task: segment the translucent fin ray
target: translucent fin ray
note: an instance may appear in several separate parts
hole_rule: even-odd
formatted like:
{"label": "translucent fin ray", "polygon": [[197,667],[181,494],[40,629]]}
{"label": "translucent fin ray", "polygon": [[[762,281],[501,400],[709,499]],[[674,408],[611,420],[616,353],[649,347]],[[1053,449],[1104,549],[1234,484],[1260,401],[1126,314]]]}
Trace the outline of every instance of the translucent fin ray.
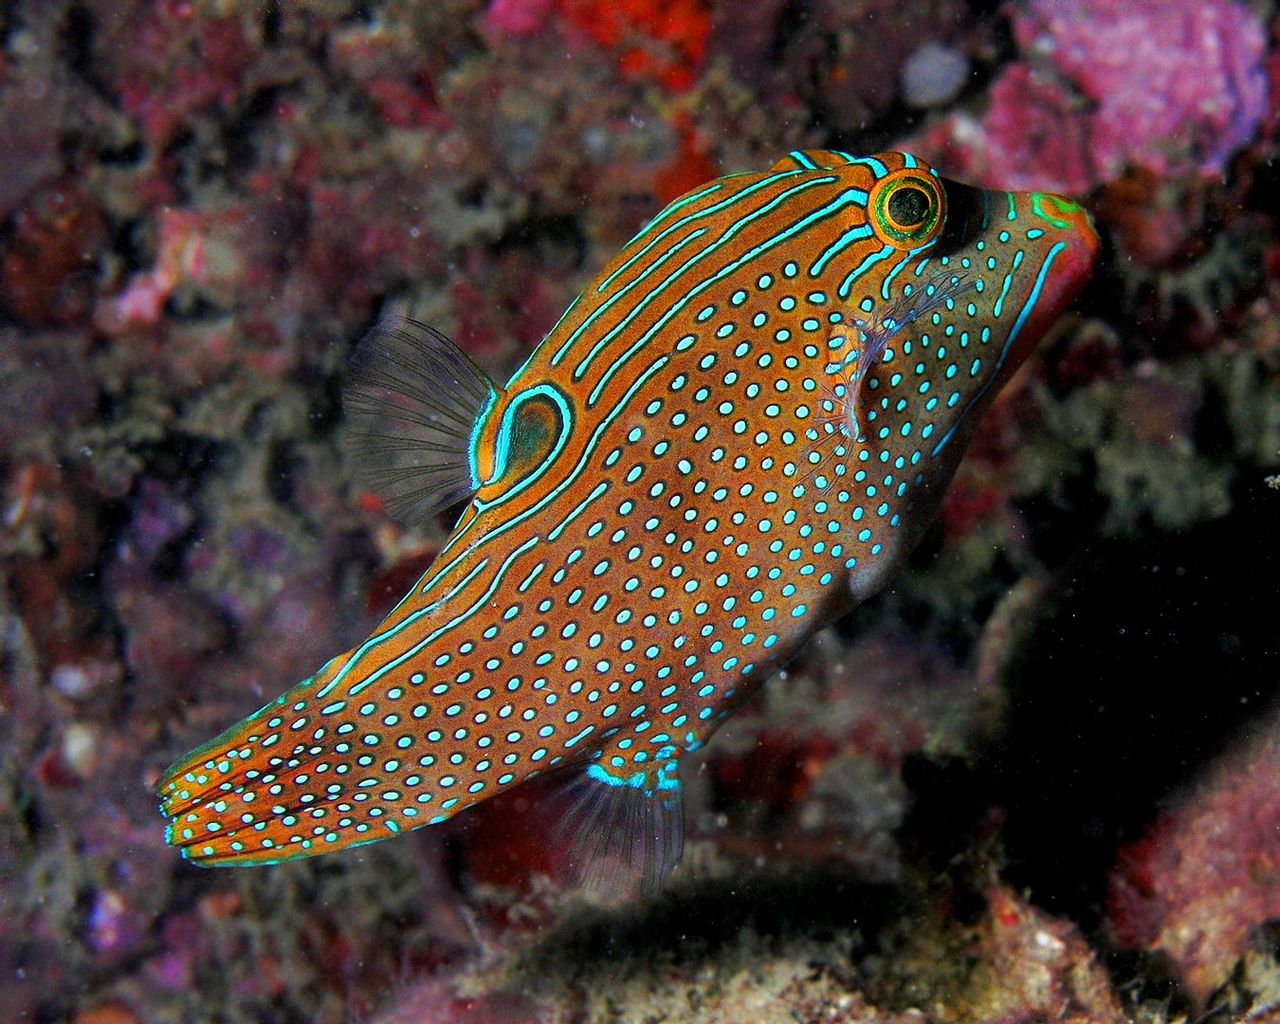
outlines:
{"label": "translucent fin ray", "polygon": [[859,340],[856,346],[856,363],[849,377],[847,408],[851,436],[860,442],[866,439],[860,410],[866,381],[873,367],[881,361],[890,341],[921,318],[939,308],[955,301],[975,287],[965,271],[940,271],[912,287],[909,294],[902,294],[885,308],[868,317],[855,317],[846,321],[858,331]]}
{"label": "translucent fin ray", "polygon": [[421,322],[398,316],[387,316],[361,342],[353,358],[343,398],[348,424],[345,440],[350,453],[369,484],[395,516],[406,524],[416,524],[470,496],[477,486],[472,471],[471,445],[477,421],[493,403],[499,391],[486,374],[446,336]]}
{"label": "translucent fin ray", "polygon": [[658,890],[682,856],[684,827],[682,789],[676,774],[676,761],[671,761],[625,778],[613,775],[596,762],[564,783],[565,810],[555,833],[556,845],[564,851],[563,869],[582,888],[604,898]]}

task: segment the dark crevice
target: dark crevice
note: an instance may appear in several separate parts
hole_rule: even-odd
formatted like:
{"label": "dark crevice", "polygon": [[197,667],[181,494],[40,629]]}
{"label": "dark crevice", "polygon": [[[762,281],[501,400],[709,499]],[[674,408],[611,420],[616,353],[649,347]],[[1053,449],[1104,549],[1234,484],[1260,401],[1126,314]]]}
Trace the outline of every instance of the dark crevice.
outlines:
{"label": "dark crevice", "polygon": [[984,762],[994,800],[1007,812],[1008,879],[1016,887],[1027,887],[1039,904],[1093,928],[1098,924],[1117,844],[1140,837],[1167,799],[1200,774],[1204,765],[1238,742],[1251,722],[1265,717],[1276,699],[1275,680],[1280,677],[1280,643],[1274,627],[1274,610],[1280,603],[1280,555],[1224,543],[1226,537],[1265,537],[1276,511],[1241,495],[1234,515],[1178,534],[1149,533],[1132,542],[1095,542],[1078,551],[1057,573],[1054,599],[1041,613],[1006,673],[1010,705],[1003,738]]}

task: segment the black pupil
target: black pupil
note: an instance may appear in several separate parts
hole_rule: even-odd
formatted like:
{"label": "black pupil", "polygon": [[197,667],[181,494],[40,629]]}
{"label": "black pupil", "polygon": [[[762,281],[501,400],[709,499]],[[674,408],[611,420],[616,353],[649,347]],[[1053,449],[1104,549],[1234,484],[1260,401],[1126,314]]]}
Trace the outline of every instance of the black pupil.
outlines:
{"label": "black pupil", "polygon": [[917,226],[925,220],[929,209],[929,198],[925,191],[919,188],[907,186],[897,189],[888,199],[887,209],[889,214],[896,223],[905,226]]}

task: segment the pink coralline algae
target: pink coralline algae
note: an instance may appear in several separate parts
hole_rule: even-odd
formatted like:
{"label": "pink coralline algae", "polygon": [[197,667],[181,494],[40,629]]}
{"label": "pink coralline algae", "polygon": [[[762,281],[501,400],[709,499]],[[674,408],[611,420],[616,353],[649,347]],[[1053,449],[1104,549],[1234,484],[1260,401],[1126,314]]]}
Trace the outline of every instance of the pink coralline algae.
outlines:
{"label": "pink coralline algae", "polygon": [[1105,0],[1037,0],[1013,14],[1013,29],[1024,59],[1006,66],[991,88],[988,111],[978,120],[958,113],[915,140],[921,154],[944,153],[952,169],[1004,188],[1049,188],[1078,193],[1117,179],[1135,165],[1163,175],[1220,175],[1233,154],[1253,139],[1267,110],[1268,81],[1264,64],[1266,43],[1263,25],[1245,6],[1228,0],[1147,0],[1119,5]]}
{"label": "pink coralline algae", "polygon": [[1015,32],[1026,51],[1046,50],[1052,62],[1096,108],[1090,118],[1091,152],[1098,172],[1105,180],[1119,175],[1128,163],[1137,163],[1164,174],[1220,174],[1231,155],[1252,138],[1267,107],[1264,30],[1258,19],[1240,3],[1226,2],[1148,0],[1144,3],[1117,4],[1104,0],[1065,4],[1052,0],[1037,0],[1030,15],[1015,20]]}
{"label": "pink coralline algae", "polygon": [[215,222],[204,214],[170,208],[160,212],[159,245],[155,265],[148,271],[134,276],[124,290],[107,304],[105,319],[111,328],[154,324],[161,318],[164,304],[181,284],[203,285],[240,280],[242,272],[235,246],[220,244],[214,232]]}
{"label": "pink coralline algae", "polygon": [[553,8],[553,0],[492,0],[484,19],[489,28],[497,33],[519,36],[531,35],[540,29]]}
{"label": "pink coralline algae", "polygon": [[1121,849],[1109,884],[1108,921],[1113,936],[1124,945],[1166,953],[1178,968],[1188,989],[1201,1000],[1223,983],[1247,950],[1254,931],[1280,916],[1280,751],[1269,737],[1277,726],[1273,717],[1263,740],[1252,749],[1228,759],[1201,791],[1187,796],[1158,819],[1145,836]]}

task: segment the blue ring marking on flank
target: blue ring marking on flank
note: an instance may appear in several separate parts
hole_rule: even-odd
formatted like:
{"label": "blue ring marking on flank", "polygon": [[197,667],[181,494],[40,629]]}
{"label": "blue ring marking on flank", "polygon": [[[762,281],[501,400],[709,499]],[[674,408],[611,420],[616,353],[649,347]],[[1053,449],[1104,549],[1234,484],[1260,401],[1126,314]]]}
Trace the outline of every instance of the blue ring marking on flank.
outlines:
{"label": "blue ring marking on flank", "polygon": [[558,387],[550,383],[542,383],[513,396],[500,424],[495,456],[495,471],[493,477],[484,482],[485,487],[500,479],[506,468],[514,425],[514,417],[519,405],[535,397],[547,396],[555,403],[561,414],[561,430],[552,449],[538,467],[515,485],[488,503],[477,498],[475,505],[478,513],[505,502],[525,490],[540,478],[556,460],[565,447],[574,425],[571,406]]}
{"label": "blue ring marking on flank", "polygon": [[[623,398],[598,425],[577,464],[568,476],[534,505],[485,534],[440,570],[422,589],[423,594],[480,544],[486,543],[539,511],[575,482],[595,448],[599,437],[626,407],[632,395],[669,362],[670,356],[661,355],[636,380]],[[542,539],[536,534],[512,552],[497,570],[494,579],[478,600],[448,623],[434,631],[404,654],[373,673],[359,684],[362,689],[393,667],[402,663],[443,634],[471,616],[487,601],[504,577],[512,561]],[[417,611],[386,631],[370,638],[352,653],[343,667],[317,695],[317,699],[322,699],[335,688],[366,653],[407,628],[442,602],[438,601]],[[488,563],[487,557],[463,582],[451,589],[450,595],[457,592]],[[457,542],[463,534],[458,534],[450,543]]]}
{"label": "blue ring marking on flank", "polygon": [[468,452],[468,469],[473,493],[481,484],[477,458],[478,444],[479,438],[499,399],[499,391],[490,384],[489,388],[490,394],[489,401],[477,416],[470,436]]}
{"label": "blue ring marking on flank", "polygon": [[[637,379],[619,401],[600,422],[588,440],[578,461],[565,478],[531,507],[490,530],[471,543],[466,543],[463,551],[434,573],[421,589],[420,593],[425,593],[439,583],[468,554],[535,514],[575,483],[596,449],[600,436],[624,410],[633,395],[670,361],[670,355],[664,354],[656,359]],[[454,547],[469,540],[470,527],[453,535],[436,560],[441,563]]]}
{"label": "blue ring marking on flank", "polygon": [[938,442],[930,455],[937,456],[948,442],[965,416],[975,403],[979,401],[995,380],[1016,338],[1037,302],[1054,260],[1066,246],[1066,242],[1058,242],[1050,250],[1038,273],[1028,298],[1023,305],[989,376],[982,386],[961,412],[953,424]]}

